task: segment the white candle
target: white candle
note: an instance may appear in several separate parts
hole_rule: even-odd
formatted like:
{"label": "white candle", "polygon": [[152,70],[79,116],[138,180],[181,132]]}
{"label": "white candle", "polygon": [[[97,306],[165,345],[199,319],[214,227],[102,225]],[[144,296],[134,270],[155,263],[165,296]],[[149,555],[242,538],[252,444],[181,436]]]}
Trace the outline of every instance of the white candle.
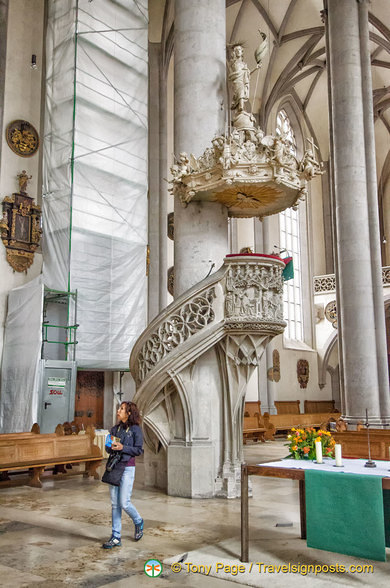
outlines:
{"label": "white candle", "polygon": [[341,444],[336,444],[335,447],[335,465],[338,466],[342,466],[342,459]]}
{"label": "white candle", "polygon": [[316,441],[315,444],[316,455],[316,459],[317,463],[321,464],[323,463],[322,456],[322,445],[321,441]]}

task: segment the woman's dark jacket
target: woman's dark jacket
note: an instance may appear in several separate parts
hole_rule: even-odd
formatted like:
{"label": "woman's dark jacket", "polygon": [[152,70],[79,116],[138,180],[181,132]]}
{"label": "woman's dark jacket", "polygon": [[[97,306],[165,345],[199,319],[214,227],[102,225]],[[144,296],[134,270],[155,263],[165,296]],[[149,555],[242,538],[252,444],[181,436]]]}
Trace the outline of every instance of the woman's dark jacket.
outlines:
{"label": "woman's dark jacket", "polygon": [[[129,428],[121,423],[111,428],[110,434],[119,438],[122,445],[123,445],[121,461],[123,462],[127,462],[126,465],[135,465],[135,457],[141,455],[143,452],[143,436],[141,428],[137,425],[133,425]],[[109,454],[116,451],[106,446],[106,450]]]}

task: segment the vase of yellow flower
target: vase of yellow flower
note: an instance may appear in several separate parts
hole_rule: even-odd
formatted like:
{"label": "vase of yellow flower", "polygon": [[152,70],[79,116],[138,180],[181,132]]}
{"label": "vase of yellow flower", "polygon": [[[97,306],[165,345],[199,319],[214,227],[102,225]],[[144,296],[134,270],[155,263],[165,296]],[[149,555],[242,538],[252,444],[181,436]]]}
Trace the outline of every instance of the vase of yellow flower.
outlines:
{"label": "vase of yellow flower", "polygon": [[286,445],[289,449],[290,453],[287,457],[297,459],[309,459],[313,460],[316,458],[315,441],[321,441],[323,457],[333,457],[335,442],[330,432],[322,430],[315,430],[314,428],[300,429],[292,428],[290,433],[287,437],[288,441]]}

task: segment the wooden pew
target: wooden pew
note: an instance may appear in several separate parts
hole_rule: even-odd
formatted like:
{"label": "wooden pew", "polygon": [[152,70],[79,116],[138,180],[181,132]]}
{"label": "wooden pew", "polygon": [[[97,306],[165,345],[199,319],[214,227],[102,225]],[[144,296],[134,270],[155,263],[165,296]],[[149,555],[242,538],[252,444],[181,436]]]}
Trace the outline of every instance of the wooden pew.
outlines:
{"label": "wooden pew", "polygon": [[260,427],[259,420],[257,416],[244,416],[243,431],[243,443],[246,444],[247,440],[250,439],[254,440],[256,443],[259,439],[263,442],[265,442],[265,434],[266,430],[265,427]]}
{"label": "wooden pew", "polygon": [[[40,477],[46,468],[52,468],[59,465],[85,463],[85,471],[76,473],[83,473],[84,477],[90,476],[99,479],[96,469],[101,463],[103,458],[99,447],[93,443],[94,431],[90,431],[84,435],[42,434],[24,433],[0,434],[0,472],[6,473],[21,470],[29,470],[30,477],[28,484],[34,487],[42,487]],[[0,481],[0,486],[8,482]]]}
{"label": "wooden pew", "polygon": [[330,419],[336,419],[340,417],[340,413],[324,413],[302,414],[283,414],[271,415],[266,412],[263,416],[265,427],[269,425],[273,425],[276,432],[279,431],[288,431],[292,428],[305,428],[310,427],[321,428],[325,428]]}
{"label": "wooden pew", "polygon": [[[368,450],[367,429],[356,431],[333,432],[333,436],[337,443],[340,443],[342,447],[342,456],[345,457],[368,459]],[[390,436],[390,430],[384,429],[378,429],[370,428],[369,432],[371,455],[372,460],[389,460]]]}
{"label": "wooden pew", "polygon": [[274,439],[275,430],[271,422],[265,425],[264,420],[261,415],[261,405],[260,401],[246,401],[244,408],[243,435],[243,443],[246,444],[247,440],[252,438],[256,443],[259,439],[263,442]]}
{"label": "wooden pew", "polygon": [[293,401],[276,401],[274,402],[277,412],[278,415],[295,414],[300,414],[300,402],[299,400],[295,400]]}
{"label": "wooden pew", "polygon": [[319,413],[338,412],[335,408],[335,400],[304,400],[304,413]]}
{"label": "wooden pew", "polygon": [[245,401],[244,410],[244,416],[246,417],[261,416],[261,402],[259,401]]}

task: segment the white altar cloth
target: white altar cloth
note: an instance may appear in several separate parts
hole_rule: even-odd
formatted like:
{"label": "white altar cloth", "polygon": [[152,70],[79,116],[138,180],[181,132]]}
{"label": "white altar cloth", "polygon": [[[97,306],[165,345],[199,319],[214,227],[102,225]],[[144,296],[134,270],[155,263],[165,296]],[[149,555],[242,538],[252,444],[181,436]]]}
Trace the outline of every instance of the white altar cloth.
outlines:
{"label": "white altar cloth", "polygon": [[100,449],[102,453],[103,458],[108,458],[109,454],[106,452],[105,447],[105,440],[108,433],[109,435],[109,430],[100,429],[96,429],[95,432],[95,437],[94,442]]}
{"label": "white altar cloth", "polygon": [[319,464],[315,463],[311,460],[296,460],[290,458],[272,462],[257,464],[261,466],[282,468],[311,470],[324,471],[338,473],[357,474],[374,475],[384,477],[390,477],[390,461],[375,460],[376,466],[375,468],[368,468],[364,466],[367,461],[366,459],[343,459],[342,462],[344,467],[335,467],[335,460],[330,458],[324,458],[323,464]]}

